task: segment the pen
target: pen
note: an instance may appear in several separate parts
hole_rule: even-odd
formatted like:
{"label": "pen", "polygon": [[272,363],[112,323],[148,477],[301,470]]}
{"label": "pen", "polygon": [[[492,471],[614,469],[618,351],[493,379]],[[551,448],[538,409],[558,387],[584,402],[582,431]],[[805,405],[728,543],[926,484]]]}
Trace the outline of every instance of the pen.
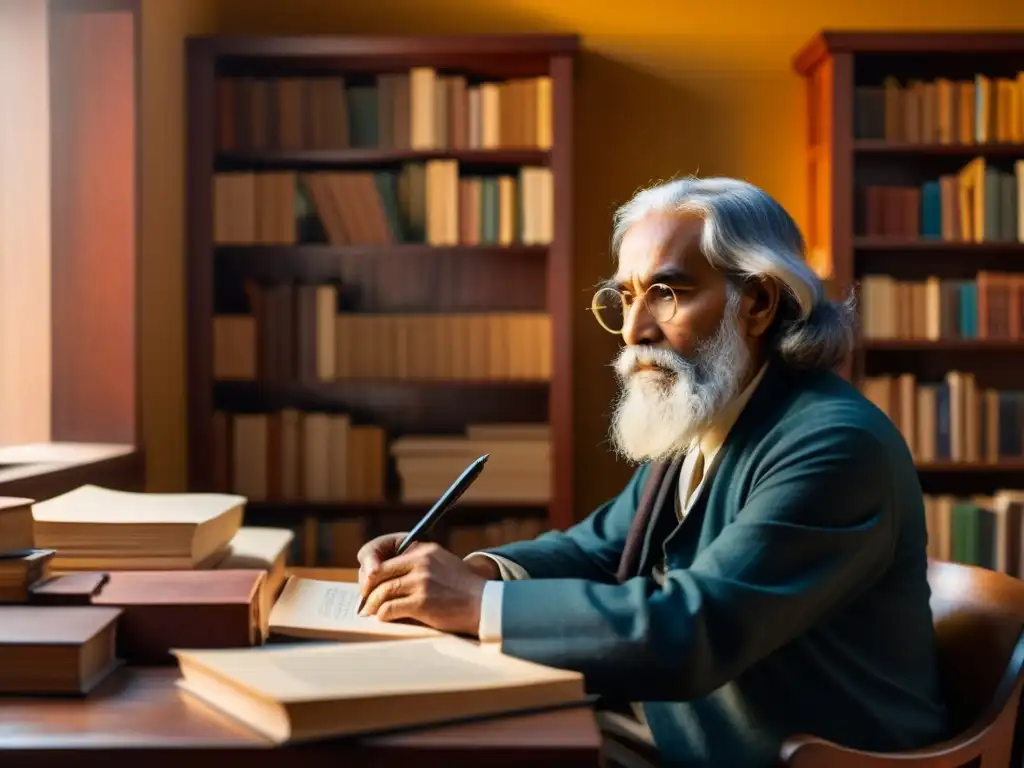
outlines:
{"label": "pen", "polygon": [[[396,550],[395,557],[404,553],[413,544],[423,539],[443,516],[454,507],[458,500],[472,484],[481,473],[490,454],[484,454],[472,462],[452,484],[417,524],[413,528],[400,543]],[[356,611],[357,615],[365,605],[365,597],[361,597]]]}

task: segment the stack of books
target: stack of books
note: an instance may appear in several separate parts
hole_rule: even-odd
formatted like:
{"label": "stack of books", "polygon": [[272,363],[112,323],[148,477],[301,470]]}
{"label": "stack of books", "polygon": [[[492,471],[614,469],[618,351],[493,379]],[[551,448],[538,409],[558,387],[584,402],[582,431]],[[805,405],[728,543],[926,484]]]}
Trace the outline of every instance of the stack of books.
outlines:
{"label": "stack of books", "polygon": [[0,603],[0,674],[0,693],[87,693],[121,664],[172,664],[172,647],[203,649],[261,646],[267,639],[270,607],[285,581],[287,557],[295,534],[287,529],[242,527],[245,497],[213,494],[158,494],[132,493],[86,485],[50,500],[0,499]]}
{"label": "stack of books", "polygon": [[464,436],[406,436],[391,442],[390,452],[395,458],[401,485],[401,500],[407,503],[431,503],[444,493],[454,477],[458,477],[469,462],[484,454],[490,454],[488,469],[466,492],[462,498],[465,502],[509,504],[545,504],[551,499],[551,444],[550,427],[546,424],[475,424],[468,427]]}
{"label": "stack of books", "polygon": [[[582,675],[504,656],[498,647],[460,638],[411,622],[386,622],[358,615],[359,585],[286,576],[285,564],[293,533],[287,530],[242,527],[245,497],[213,494],[140,494],[86,486],[38,504],[26,499],[0,499],[0,593],[8,605],[0,605],[0,694],[86,694],[125,662],[136,665],[179,665],[181,690],[228,714],[272,742],[349,735],[587,702]],[[263,648],[272,634],[286,643]]]}
{"label": "stack of books", "polygon": [[0,497],[0,603],[18,603],[27,601],[30,586],[49,575],[54,550],[36,548],[31,499]]}
{"label": "stack of books", "polygon": [[120,610],[89,606],[67,606],[47,607],[30,604],[35,590],[44,588],[51,579],[51,565],[56,551],[41,546],[35,535],[31,499],[0,497],[0,694],[30,693],[63,694],[88,692],[118,666],[113,641]]}

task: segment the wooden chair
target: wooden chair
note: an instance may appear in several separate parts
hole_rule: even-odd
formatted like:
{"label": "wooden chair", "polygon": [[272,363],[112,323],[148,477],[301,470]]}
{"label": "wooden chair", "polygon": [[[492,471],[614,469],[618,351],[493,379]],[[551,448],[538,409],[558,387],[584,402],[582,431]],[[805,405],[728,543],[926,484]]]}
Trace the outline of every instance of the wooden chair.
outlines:
{"label": "wooden chair", "polygon": [[928,578],[932,592],[931,603],[937,635],[943,694],[950,713],[952,738],[928,748],[889,754],[855,751],[812,736],[797,735],[784,742],[779,761],[789,768],[962,768],[1006,768],[1014,757],[1018,766],[1021,759],[1014,754],[1014,738],[1017,727],[1024,676],[1024,581],[986,569],[933,560],[929,565]]}

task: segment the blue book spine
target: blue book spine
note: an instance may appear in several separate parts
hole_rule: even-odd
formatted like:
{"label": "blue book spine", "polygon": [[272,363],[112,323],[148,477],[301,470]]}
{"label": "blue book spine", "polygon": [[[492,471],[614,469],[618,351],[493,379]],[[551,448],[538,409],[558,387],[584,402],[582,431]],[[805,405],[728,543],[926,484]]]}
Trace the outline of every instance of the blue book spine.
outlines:
{"label": "blue book spine", "polygon": [[920,224],[920,230],[922,238],[940,238],[942,233],[941,202],[940,186],[938,181],[930,181],[923,184],[921,190],[921,210],[922,218]]}

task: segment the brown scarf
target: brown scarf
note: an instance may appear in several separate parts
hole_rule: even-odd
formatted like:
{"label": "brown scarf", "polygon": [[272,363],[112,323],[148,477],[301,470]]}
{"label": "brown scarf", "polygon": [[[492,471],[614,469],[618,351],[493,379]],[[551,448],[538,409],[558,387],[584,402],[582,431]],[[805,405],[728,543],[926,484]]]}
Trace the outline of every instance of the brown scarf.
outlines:
{"label": "brown scarf", "polygon": [[672,472],[678,473],[681,468],[682,458],[671,461],[660,461],[652,464],[634,517],[629,530],[617,572],[617,578],[620,584],[637,575],[646,534],[656,515],[666,503],[666,496],[672,487],[672,483],[667,481],[672,477]]}

